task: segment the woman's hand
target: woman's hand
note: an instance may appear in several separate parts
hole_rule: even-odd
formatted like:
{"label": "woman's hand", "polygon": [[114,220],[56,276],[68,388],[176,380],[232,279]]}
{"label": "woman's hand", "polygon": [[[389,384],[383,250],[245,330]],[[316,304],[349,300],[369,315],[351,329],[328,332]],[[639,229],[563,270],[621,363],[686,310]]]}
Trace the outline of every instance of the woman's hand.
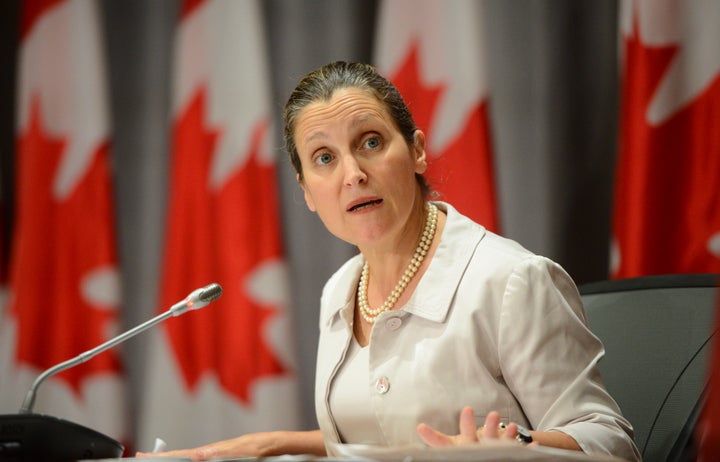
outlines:
{"label": "woman's hand", "polygon": [[[425,424],[421,424],[417,427],[417,431],[421,438],[430,446],[466,445],[475,444],[483,440],[494,439],[515,441],[518,431],[517,423],[509,423],[504,429],[500,422],[500,415],[496,412],[490,412],[486,418],[484,425],[478,429],[475,424],[473,411],[470,407],[466,407],[461,411],[460,420],[460,435],[447,435],[432,428]],[[567,434],[560,431],[531,431],[533,441],[527,446],[548,446],[563,449],[581,451],[580,447],[576,440]]]}
{"label": "woman's hand", "polygon": [[490,412],[487,416],[484,425],[478,429],[475,423],[473,410],[469,407],[464,407],[461,412],[459,422],[460,434],[456,435],[446,435],[425,424],[420,424],[417,428],[417,432],[427,445],[437,447],[442,446],[475,444],[482,440],[495,439],[514,441],[517,435],[518,429],[516,424],[512,423],[508,424],[507,427],[502,428],[500,424],[500,415],[496,412]]}
{"label": "woman's hand", "polygon": [[178,457],[189,458],[194,461],[204,461],[216,458],[238,457],[245,456],[263,456],[266,448],[272,439],[270,433],[251,433],[234,438],[216,442],[196,448],[170,451],[158,453],[144,453],[138,452],[135,457]]}
{"label": "woman's hand", "polygon": [[174,457],[189,458],[194,461],[204,461],[212,459],[246,457],[261,457],[288,454],[306,454],[325,455],[325,449],[321,434],[319,430],[301,432],[285,431],[250,433],[238,437],[216,442],[195,448],[170,451],[159,453],[137,453],[135,457]]}

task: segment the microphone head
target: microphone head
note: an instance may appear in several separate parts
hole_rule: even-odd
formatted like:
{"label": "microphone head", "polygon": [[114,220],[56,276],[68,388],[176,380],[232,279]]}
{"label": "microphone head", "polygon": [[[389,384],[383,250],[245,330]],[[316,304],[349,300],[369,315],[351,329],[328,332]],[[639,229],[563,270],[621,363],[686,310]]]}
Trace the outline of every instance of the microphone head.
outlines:
{"label": "microphone head", "polygon": [[222,294],[222,289],[220,285],[215,282],[204,287],[196,289],[187,296],[184,300],[173,305],[170,309],[174,316],[177,316],[186,312],[189,310],[196,310],[204,307],[219,298]]}
{"label": "microphone head", "polygon": [[218,299],[223,293],[222,288],[218,283],[212,283],[202,288],[200,293],[198,297],[199,301],[203,302],[208,303],[212,302]]}

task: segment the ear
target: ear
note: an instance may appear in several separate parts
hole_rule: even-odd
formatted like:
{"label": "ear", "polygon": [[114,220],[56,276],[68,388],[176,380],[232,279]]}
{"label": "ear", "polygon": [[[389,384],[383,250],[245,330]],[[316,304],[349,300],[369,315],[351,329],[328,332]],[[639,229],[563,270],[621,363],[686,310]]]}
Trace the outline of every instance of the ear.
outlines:
{"label": "ear", "polygon": [[313,200],[312,201],[312,197],[309,193],[306,186],[302,180],[300,179],[300,175],[296,173],[296,178],[299,184],[303,191],[306,204],[309,210],[313,212],[316,212],[316,208]]}
{"label": "ear", "polygon": [[427,168],[427,156],[425,150],[425,136],[423,132],[419,129],[414,132],[413,154],[415,161],[416,166],[415,173],[421,174],[425,172]]}

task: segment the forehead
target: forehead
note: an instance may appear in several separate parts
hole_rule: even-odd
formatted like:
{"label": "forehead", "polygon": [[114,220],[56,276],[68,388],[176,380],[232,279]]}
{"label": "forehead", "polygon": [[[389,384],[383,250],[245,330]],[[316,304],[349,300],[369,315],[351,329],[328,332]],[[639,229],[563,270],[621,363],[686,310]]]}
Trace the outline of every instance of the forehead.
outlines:
{"label": "forehead", "polygon": [[338,123],[360,123],[370,120],[377,120],[392,124],[392,119],[385,105],[371,92],[357,88],[343,88],[335,91],[330,99],[326,101],[316,101],[309,104],[299,112],[294,135],[303,137],[328,125]]}

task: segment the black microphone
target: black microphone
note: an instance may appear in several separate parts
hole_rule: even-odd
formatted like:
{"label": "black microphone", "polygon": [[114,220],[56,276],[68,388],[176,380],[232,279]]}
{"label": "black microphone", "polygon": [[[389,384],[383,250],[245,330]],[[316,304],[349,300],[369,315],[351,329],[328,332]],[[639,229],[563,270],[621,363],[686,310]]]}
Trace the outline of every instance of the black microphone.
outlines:
{"label": "black microphone", "polygon": [[[178,316],[192,310],[200,309],[222,296],[222,289],[219,284],[214,283],[194,290],[186,298],[170,307],[167,311],[119,335],[96,347],[46,370],[36,378],[26,395],[19,415],[0,415],[0,428],[15,428],[18,434],[10,440],[3,439],[5,432],[0,432],[0,459],[12,452],[23,460],[22,454],[27,455],[35,451],[36,442],[44,446],[41,455],[49,456],[52,448],[52,455],[62,454],[58,460],[63,460],[63,455],[77,452],[83,444],[97,449],[113,446],[110,450],[115,452],[106,455],[94,454],[103,457],[119,457],[124,448],[112,439],[93,430],[60,419],[37,415],[32,413],[38,387],[49,377],[85,362],[97,355],[173,316]],[[58,445],[65,447],[48,448],[48,440],[37,435],[55,434],[64,430],[68,437],[58,439]],[[36,456],[41,454],[32,453]]]}

